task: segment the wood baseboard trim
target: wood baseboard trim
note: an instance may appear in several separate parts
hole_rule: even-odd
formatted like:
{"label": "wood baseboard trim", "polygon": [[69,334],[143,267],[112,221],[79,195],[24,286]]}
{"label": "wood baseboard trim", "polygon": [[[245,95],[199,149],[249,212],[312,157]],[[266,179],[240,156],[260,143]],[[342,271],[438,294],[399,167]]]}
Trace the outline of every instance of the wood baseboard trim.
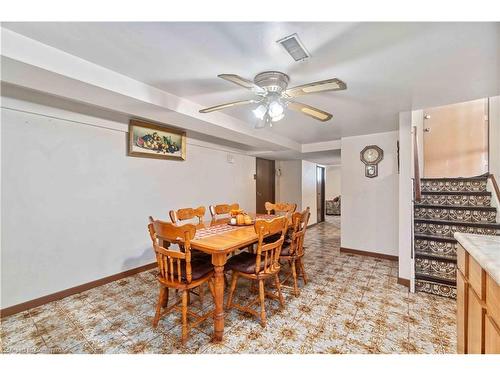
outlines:
{"label": "wood baseboard trim", "polygon": [[398,256],[395,256],[391,255],[372,252],[361,250],[353,249],[349,248],[341,247],[339,252],[349,253],[359,255],[368,256],[377,258],[390,260],[394,261],[398,261]]}
{"label": "wood baseboard trim", "polygon": [[398,279],[397,283],[399,284],[407,287],[410,288],[410,280],[408,279],[398,277]]}
{"label": "wood baseboard trim", "polygon": [[61,291],[35,299],[5,308],[0,310],[0,317],[2,318],[24,311],[73,295],[121,279],[153,268],[157,266],[157,262],[155,262],[109,276]]}

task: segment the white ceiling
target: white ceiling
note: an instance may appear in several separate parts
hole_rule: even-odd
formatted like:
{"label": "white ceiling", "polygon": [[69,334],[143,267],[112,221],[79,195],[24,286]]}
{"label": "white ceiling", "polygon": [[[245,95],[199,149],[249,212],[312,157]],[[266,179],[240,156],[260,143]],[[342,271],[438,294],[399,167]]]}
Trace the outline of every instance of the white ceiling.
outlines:
{"label": "white ceiling", "polygon": [[[221,73],[234,73],[249,78],[264,70],[279,70],[291,75],[291,86],[328,78],[338,77],[347,83],[347,91],[308,95],[302,101],[333,113],[333,119],[324,124],[294,112],[288,112],[285,119],[275,124],[271,131],[300,143],[324,142],[347,136],[394,130],[397,126],[398,112],[408,110],[474,99],[498,94],[500,86],[499,58],[500,28],[499,23],[192,23],[48,23],[2,23],[3,27],[150,85],[204,106],[209,106],[250,97],[250,92],[216,77]],[[295,62],[275,41],[296,31],[313,57],[304,62]],[[227,109],[224,113],[247,122],[250,128],[254,120],[250,111],[251,107]]]}

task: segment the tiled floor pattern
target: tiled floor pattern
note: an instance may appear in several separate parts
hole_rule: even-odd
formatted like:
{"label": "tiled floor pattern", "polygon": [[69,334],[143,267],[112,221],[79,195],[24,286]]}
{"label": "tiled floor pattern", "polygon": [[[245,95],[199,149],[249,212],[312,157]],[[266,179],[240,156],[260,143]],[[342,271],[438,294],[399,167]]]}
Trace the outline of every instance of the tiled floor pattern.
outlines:
{"label": "tiled floor pattern", "polygon": [[[3,353],[455,353],[455,301],[422,293],[412,294],[404,287],[397,284],[397,263],[368,257],[339,253],[340,234],[339,217],[328,217],[327,222],[313,227],[307,232],[305,265],[311,282],[301,288],[301,295],[296,299],[285,289],[286,307],[281,311],[277,302],[267,301],[268,325],[263,329],[256,319],[233,310],[226,313],[224,342],[216,345],[210,342],[213,325],[211,318],[192,332],[187,345],[183,348],[179,343],[180,332],[179,317],[176,313],[163,317],[157,330],[152,328],[151,323],[158,291],[153,271],[148,271],[3,319],[1,326],[1,345]],[[237,289],[237,298],[245,299],[250,287],[242,282]],[[199,309],[198,300],[194,295],[191,300],[192,308]],[[204,310],[212,308],[207,294]]]}

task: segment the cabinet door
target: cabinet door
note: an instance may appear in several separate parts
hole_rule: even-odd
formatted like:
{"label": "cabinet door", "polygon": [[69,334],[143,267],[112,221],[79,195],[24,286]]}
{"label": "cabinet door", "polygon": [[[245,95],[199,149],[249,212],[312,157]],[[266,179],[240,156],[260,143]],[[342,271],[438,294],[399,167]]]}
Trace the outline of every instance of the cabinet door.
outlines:
{"label": "cabinet door", "polygon": [[485,322],[485,354],[500,354],[500,332],[498,328],[491,318],[487,314]]}
{"label": "cabinet door", "polygon": [[469,284],[468,290],[467,329],[467,353],[472,354],[480,354],[484,353],[484,323],[485,313],[481,301],[473,290]]}
{"label": "cabinet door", "polygon": [[457,352],[460,354],[467,354],[467,319],[468,297],[468,286],[461,271],[457,269]]}

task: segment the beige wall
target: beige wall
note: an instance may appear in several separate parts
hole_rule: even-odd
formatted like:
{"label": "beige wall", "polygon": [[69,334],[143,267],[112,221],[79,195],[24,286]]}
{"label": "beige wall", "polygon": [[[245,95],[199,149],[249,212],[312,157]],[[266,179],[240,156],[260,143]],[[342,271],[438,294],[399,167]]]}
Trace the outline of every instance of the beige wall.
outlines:
{"label": "beige wall", "polygon": [[489,100],[489,172],[495,175],[496,181],[500,183],[500,95],[495,97],[490,97]]}
{"label": "beige wall", "polygon": [[325,195],[327,200],[333,199],[335,197],[341,194],[341,166],[339,165],[337,166],[327,166],[326,169]]}
{"label": "beige wall", "polygon": [[282,175],[277,176],[276,195],[276,201],[294,203],[298,205],[299,210],[302,206],[302,165],[300,160],[292,160],[288,161],[276,161],[276,168],[280,169]]}
{"label": "beige wall", "polygon": [[315,224],[317,221],[317,196],[316,192],[317,188],[316,172],[317,164],[307,161],[302,160],[302,165],[302,210],[309,206],[311,214],[309,224]]}
{"label": "beige wall", "polygon": [[[176,161],[126,157],[126,124],[116,123],[114,129],[101,127],[111,122],[98,118],[82,120],[82,115],[66,111],[63,119],[50,116],[51,108],[24,103],[24,109],[28,109],[31,113],[1,108],[2,188],[2,217],[1,308],[7,307],[143,265],[155,261],[146,227],[148,215],[165,219],[169,209],[225,202],[239,202],[242,207],[251,211],[255,209],[255,158],[205,142],[188,139],[187,161]],[[227,163],[227,152],[233,153],[235,163]]]}
{"label": "beige wall", "polygon": [[317,219],[316,184],[316,168],[317,164],[308,161],[296,160],[291,160],[287,161],[281,161],[277,162],[278,167],[281,171],[281,176],[278,178],[276,199],[277,201],[297,203],[297,210],[302,210],[309,206],[311,211],[310,224],[316,223]]}
{"label": "beige wall", "polygon": [[[342,175],[341,185],[342,193],[341,216],[341,246],[348,248],[365,251],[398,256],[398,214],[399,210],[398,197],[397,150],[398,131],[342,138],[342,164],[341,169]],[[377,145],[384,150],[384,159],[379,163],[378,178],[365,178],[364,165],[360,160],[360,153],[366,145]]]}

